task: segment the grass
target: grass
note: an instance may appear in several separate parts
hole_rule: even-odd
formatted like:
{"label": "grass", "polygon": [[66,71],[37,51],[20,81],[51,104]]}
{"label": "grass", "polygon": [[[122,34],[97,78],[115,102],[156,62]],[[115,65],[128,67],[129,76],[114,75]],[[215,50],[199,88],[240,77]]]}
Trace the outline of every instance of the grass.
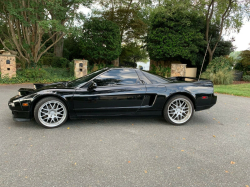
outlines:
{"label": "grass", "polygon": [[214,85],[214,92],[219,93],[228,94],[232,95],[241,96],[250,97],[250,83],[245,83],[247,84],[242,84],[226,85]]}
{"label": "grass", "polygon": [[13,78],[9,78],[7,77],[3,78],[2,79],[0,75],[0,84],[11,84],[30,83],[49,83],[63,81],[68,81],[73,80],[75,79],[69,69],[63,68],[54,68],[48,67],[50,68],[30,68],[23,70],[18,70],[17,72],[17,76]]}

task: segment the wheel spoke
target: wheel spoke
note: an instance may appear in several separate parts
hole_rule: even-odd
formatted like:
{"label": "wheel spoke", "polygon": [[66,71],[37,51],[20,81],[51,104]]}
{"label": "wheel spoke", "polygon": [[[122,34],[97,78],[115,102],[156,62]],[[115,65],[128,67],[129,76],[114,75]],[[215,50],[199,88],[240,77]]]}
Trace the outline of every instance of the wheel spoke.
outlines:
{"label": "wheel spoke", "polygon": [[192,111],[192,107],[191,102],[186,99],[182,98],[178,98],[174,100],[169,104],[168,111],[168,115],[169,119],[175,123],[180,124],[185,122],[191,117]]}

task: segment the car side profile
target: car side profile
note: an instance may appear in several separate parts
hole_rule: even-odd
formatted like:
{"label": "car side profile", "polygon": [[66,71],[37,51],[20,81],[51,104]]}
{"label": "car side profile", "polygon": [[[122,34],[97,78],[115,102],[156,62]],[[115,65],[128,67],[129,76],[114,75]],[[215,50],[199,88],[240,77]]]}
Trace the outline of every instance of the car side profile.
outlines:
{"label": "car side profile", "polygon": [[194,111],[198,111],[210,108],[216,103],[217,98],[214,94],[213,83],[209,80],[184,77],[176,77],[166,78],[133,68],[104,68],[80,78],[69,82],[61,82],[49,84],[34,84],[34,89],[26,88],[19,89],[19,95],[11,98],[8,104],[13,116],[16,121],[26,121],[35,118],[36,122],[47,128],[52,128],[57,127],[66,122],[68,118],[73,119],[82,118],[90,116],[129,116],[156,115],[163,116],[167,122],[176,125],[182,125],[186,123],[192,118]]}

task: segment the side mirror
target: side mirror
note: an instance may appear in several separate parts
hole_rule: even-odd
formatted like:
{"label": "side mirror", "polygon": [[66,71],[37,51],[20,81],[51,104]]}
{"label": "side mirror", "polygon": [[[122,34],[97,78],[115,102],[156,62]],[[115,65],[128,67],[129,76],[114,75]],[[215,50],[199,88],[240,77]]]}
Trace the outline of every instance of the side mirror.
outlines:
{"label": "side mirror", "polygon": [[88,88],[88,90],[92,90],[96,88],[97,88],[97,84],[93,81],[92,81]]}

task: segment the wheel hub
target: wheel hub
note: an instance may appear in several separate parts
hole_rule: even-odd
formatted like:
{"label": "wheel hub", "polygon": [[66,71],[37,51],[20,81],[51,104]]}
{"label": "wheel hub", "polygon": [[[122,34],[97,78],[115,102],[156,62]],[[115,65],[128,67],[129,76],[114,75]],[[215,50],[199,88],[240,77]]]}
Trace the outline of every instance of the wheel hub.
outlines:
{"label": "wheel hub", "polygon": [[62,103],[58,101],[52,100],[43,104],[39,109],[38,117],[41,123],[46,126],[49,127],[54,127],[60,125],[60,123],[62,123],[66,117],[66,109]]}
{"label": "wheel hub", "polygon": [[188,100],[181,98],[180,99],[176,99],[170,103],[168,110],[168,113],[169,119],[175,123],[180,124],[186,122],[190,117],[192,113],[192,109],[191,104]]}

